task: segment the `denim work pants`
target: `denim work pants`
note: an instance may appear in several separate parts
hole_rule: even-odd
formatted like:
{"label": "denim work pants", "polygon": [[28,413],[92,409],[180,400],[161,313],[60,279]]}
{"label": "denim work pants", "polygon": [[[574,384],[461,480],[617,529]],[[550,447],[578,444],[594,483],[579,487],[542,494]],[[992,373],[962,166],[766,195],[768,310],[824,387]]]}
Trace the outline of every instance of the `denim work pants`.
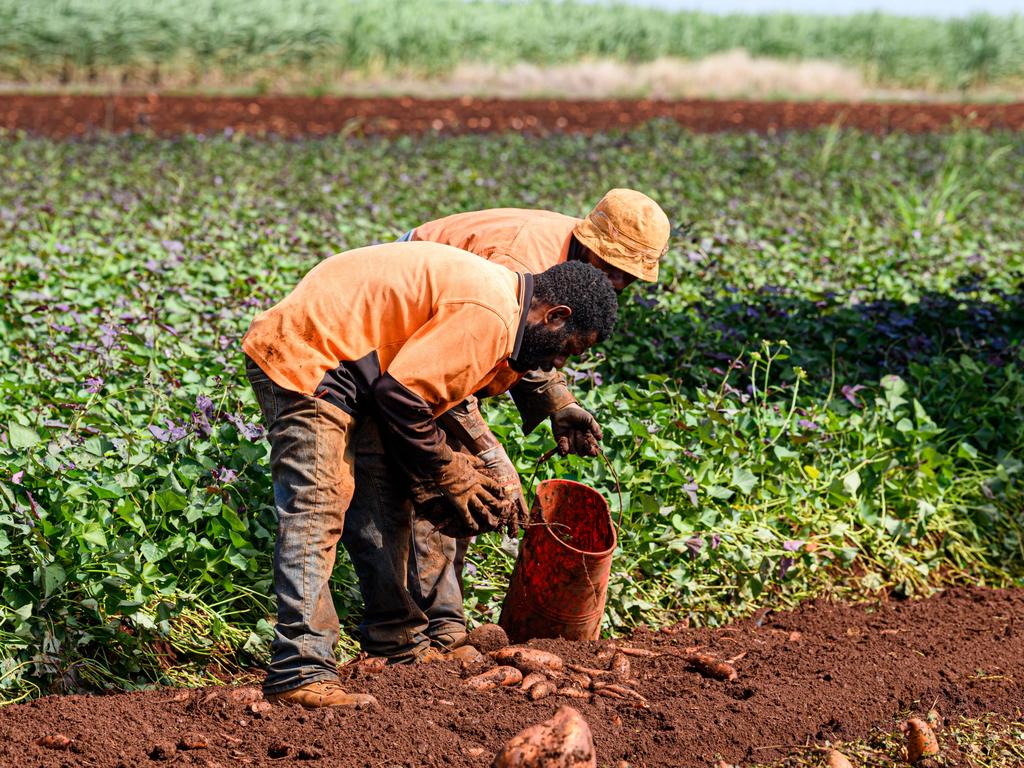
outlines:
{"label": "denim work pants", "polygon": [[[271,472],[279,521],[274,556],[274,586],[278,601],[278,617],[264,691],[277,694],[315,681],[337,679],[334,652],[341,631],[330,588],[338,541],[342,539],[354,564],[366,603],[365,630],[361,627],[363,646],[370,654],[414,657],[428,648],[426,616],[418,609],[405,586],[412,524],[412,508],[404,491],[407,485],[384,455],[373,419],[356,419],[328,402],[286,390],[273,383],[251,360],[247,360],[247,374],[261,408],[271,446]],[[358,524],[347,523],[346,516],[354,517]]]}

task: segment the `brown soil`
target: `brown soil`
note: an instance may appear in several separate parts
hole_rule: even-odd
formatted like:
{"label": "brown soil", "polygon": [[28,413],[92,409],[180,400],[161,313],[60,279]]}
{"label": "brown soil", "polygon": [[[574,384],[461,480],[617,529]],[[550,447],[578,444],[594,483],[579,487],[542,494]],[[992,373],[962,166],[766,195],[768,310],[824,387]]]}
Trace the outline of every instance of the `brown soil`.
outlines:
{"label": "brown soil", "polygon": [[[374,693],[382,708],[360,712],[307,711],[262,703],[256,689],[163,690],[101,697],[55,696],[0,709],[0,764],[43,766],[137,766],[168,758],[184,765],[261,765],[298,760],[344,768],[371,766],[487,766],[504,742],[526,726],[548,718],[562,703],[577,707],[593,729],[600,766],[627,760],[631,766],[705,766],[721,757],[731,762],[772,761],[803,745],[864,737],[874,728],[893,729],[899,715],[936,707],[947,720],[989,713],[1020,719],[1024,705],[1024,685],[1018,668],[1024,652],[1024,591],[995,591],[979,589],[957,589],[924,601],[885,604],[876,610],[819,602],[719,629],[639,632],[629,644],[666,652],[658,658],[630,658],[635,686],[651,703],[647,711],[610,698],[570,699],[554,696],[533,703],[516,688],[467,693],[461,679],[471,673],[453,663],[394,668],[353,679],[349,687]],[[692,645],[725,658],[737,657],[738,680],[723,682],[701,677],[678,655]],[[534,645],[561,654],[567,662],[606,668],[595,656],[601,644],[539,641]],[[36,745],[42,737],[59,735],[72,739],[64,749]]]}
{"label": "brown soil", "polygon": [[966,121],[982,129],[1024,130],[1024,103],[998,104],[779,102],[699,100],[675,101],[635,100],[602,100],[572,101],[549,99],[500,100],[465,97],[460,99],[263,97],[253,98],[148,95],[128,96],[0,94],[0,127],[60,138],[106,132],[152,131],[160,135],[220,133],[226,129],[258,134],[269,133],[292,137],[345,133],[389,135],[438,131],[449,133],[479,133],[511,130],[533,133],[602,131],[639,125],[657,118],[675,121],[695,131],[771,131],[804,129],[837,123],[875,133],[936,131]]}

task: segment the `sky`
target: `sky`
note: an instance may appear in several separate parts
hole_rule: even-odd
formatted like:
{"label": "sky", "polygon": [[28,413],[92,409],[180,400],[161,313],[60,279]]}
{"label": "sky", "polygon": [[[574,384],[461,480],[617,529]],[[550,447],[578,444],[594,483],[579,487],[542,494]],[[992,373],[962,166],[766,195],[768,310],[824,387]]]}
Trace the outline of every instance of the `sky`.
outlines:
{"label": "sky", "polygon": [[752,13],[761,12],[786,11],[805,13],[842,14],[880,10],[887,13],[903,15],[949,17],[966,15],[972,12],[981,11],[996,14],[1024,13],[1024,0],[625,0],[632,5],[678,9],[686,9],[725,13],[734,12]]}

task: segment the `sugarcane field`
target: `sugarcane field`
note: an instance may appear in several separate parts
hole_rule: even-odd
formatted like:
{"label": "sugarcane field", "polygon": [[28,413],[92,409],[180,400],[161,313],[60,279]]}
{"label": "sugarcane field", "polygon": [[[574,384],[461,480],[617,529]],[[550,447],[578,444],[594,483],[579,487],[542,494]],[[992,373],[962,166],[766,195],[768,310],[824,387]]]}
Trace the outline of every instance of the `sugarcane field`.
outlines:
{"label": "sugarcane field", "polygon": [[346,768],[1023,768],[1024,754],[1024,12],[1007,0],[440,0],[36,0],[0,0],[0,767],[307,766]]}

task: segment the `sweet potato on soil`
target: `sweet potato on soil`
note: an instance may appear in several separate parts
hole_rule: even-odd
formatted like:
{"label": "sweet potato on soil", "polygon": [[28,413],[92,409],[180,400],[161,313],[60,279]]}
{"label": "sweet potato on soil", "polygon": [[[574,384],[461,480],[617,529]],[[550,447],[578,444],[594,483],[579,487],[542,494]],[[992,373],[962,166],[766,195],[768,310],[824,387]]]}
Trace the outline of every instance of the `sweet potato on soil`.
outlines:
{"label": "sweet potato on soil", "polygon": [[656,651],[641,648],[625,647],[618,648],[618,652],[627,656],[630,656],[642,658],[656,658],[664,655],[663,653]]}
{"label": "sweet potato on soil", "polygon": [[827,768],[853,768],[853,766],[849,759],[842,753],[836,750],[830,750],[827,757]]}
{"label": "sweet potato on soil", "polygon": [[703,676],[723,681],[732,681],[737,679],[738,675],[736,669],[729,664],[709,654],[695,653],[685,657],[689,664],[699,673]]}
{"label": "sweet potato on soil", "polygon": [[609,642],[602,647],[596,654],[596,659],[600,662],[608,662],[619,650],[617,643],[613,642]]}
{"label": "sweet potato on soil", "polygon": [[574,683],[570,682],[563,686],[558,688],[557,695],[571,698],[590,699],[590,693]]}
{"label": "sweet potato on soil", "polygon": [[580,713],[571,707],[564,706],[559,708],[551,719],[526,728],[503,746],[494,759],[491,768],[597,768],[597,758],[590,729]]}
{"label": "sweet potato on soil", "polygon": [[625,679],[629,678],[631,670],[631,665],[628,657],[620,652],[613,656],[609,666],[609,670],[613,676],[619,679]]}
{"label": "sweet potato on soil", "polygon": [[519,689],[525,692],[538,683],[548,680],[547,675],[540,672],[535,672],[525,675]]}
{"label": "sweet potato on soil", "polygon": [[564,667],[564,663],[561,657],[545,651],[517,646],[511,646],[489,654],[498,664],[511,664],[525,673],[537,672],[554,673],[560,673]]}
{"label": "sweet potato on soil", "polygon": [[588,675],[593,678],[610,677],[612,673],[609,670],[593,668],[575,664],[567,664],[566,667],[572,671]]}
{"label": "sweet potato on soil", "polygon": [[580,672],[571,672],[568,677],[569,681],[583,689],[589,689],[592,684],[592,679],[590,676]]}
{"label": "sweet potato on soil", "polygon": [[905,724],[907,757],[909,762],[915,763],[924,758],[936,755],[940,752],[936,736],[927,722],[918,718],[911,718]]}
{"label": "sweet potato on soil", "polygon": [[521,683],[523,679],[522,673],[514,667],[508,666],[499,666],[485,672],[469,678],[465,681],[466,686],[473,690],[482,691],[490,690],[498,687],[514,685]]}
{"label": "sweet potato on soil", "polygon": [[458,661],[464,668],[484,661],[485,657],[475,646],[468,645],[462,645],[446,654],[445,661]]}
{"label": "sweet potato on soil", "polygon": [[509,639],[503,628],[496,624],[484,624],[469,632],[460,642],[456,643],[455,647],[460,647],[466,645],[472,645],[484,653],[490,653],[509,646]]}
{"label": "sweet potato on soil", "polygon": [[65,750],[69,748],[72,740],[64,734],[55,734],[41,737],[37,740],[36,744],[47,749],[60,750]]}
{"label": "sweet potato on soil", "polygon": [[529,690],[528,695],[531,701],[538,701],[551,695],[557,691],[557,685],[553,682],[549,680],[545,680],[533,685]]}

